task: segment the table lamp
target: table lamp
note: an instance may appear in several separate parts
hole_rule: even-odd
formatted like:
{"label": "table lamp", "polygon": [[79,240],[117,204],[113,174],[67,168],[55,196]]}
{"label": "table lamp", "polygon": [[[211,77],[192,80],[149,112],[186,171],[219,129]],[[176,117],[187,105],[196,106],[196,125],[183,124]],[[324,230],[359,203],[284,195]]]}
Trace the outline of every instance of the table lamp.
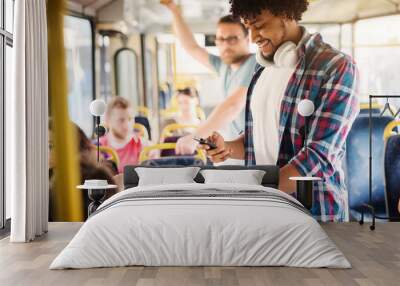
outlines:
{"label": "table lamp", "polygon": [[96,126],[95,129],[95,133],[97,137],[97,161],[99,164],[100,158],[100,143],[99,141],[100,137],[104,136],[106,132],[105,128],[102,126],[100,126],[100,117],[104,115],[106,108],[106,104],[104,100],[98,99],[93,101],[92,101],[90,105],[90,112],[95,118],[95,122]]}

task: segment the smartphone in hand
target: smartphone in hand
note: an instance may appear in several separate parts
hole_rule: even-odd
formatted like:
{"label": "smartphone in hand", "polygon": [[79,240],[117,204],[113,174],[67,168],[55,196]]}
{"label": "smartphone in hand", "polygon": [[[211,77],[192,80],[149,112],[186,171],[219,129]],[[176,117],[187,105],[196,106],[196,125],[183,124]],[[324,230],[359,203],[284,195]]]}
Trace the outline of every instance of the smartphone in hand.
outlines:
{"label": "smartphone in hand", "polygon": [[217,146],[213,143],[205,139],[201,138],[195,138],[197,137],[193,138],[193,140],[197,141],[201,145],[206,145],[211,149],[209,150],[213,150],[217,148]]}

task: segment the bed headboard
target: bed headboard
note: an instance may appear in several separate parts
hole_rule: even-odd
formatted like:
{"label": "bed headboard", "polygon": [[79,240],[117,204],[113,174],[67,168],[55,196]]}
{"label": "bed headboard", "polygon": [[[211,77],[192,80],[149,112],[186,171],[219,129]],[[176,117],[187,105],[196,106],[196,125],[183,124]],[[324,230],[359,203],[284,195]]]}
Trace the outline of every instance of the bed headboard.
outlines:
{"label": "bed headboard", "polygon": [[[263,165],[247,167],[243,166],[233,166],[235,165],[230,166],[207,166],[199,167],[203,170],[209,169],[232,170],[250,170],[248,169],[264,170],[266,173],[263,178],[262,185],[266,187],[269,187],[277,189],[279,184],[279,167],[275,166],[271,166]],[[154,168],[156,167],[148,166],[126,166],[124,170],[124,188],[127,189],[135,187],[138,185],[139,179],[138,175],[135,170],[136,167],[150,168]],[[204,178],[199,172],[194,180],[198,183],[204,183]],[[184,166],[161,166],[156,168],[181,168]]]}

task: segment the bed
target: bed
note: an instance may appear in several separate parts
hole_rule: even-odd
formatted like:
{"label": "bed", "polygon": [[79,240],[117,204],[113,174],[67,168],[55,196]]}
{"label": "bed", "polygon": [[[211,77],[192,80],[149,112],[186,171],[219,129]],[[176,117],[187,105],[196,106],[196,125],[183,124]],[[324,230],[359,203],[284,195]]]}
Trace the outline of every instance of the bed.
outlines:
{"label": "bed", "polygon": [[[315,268],[351,268],[350,263],[322,229],[318,223],[302,205],[292,197],[277,190],[279,179],[279,169],[271,166],[258,166],[253,168],[266,171],[261,185],[205,183],[201,175],[197,175],[194,183],[168,185],[138,186],[139,177],[134,166],[126,167],[124,179],[126,190],[105,201],[99,208],[86,222],[68,245],[51,264],[50,269],[76,269],[102,267],[143,266],[281,266]],[[223,166],[218,169],[239,169],[244,168],[237,166]],[[203,169],[212,169],[215,167],[203,167]]]}

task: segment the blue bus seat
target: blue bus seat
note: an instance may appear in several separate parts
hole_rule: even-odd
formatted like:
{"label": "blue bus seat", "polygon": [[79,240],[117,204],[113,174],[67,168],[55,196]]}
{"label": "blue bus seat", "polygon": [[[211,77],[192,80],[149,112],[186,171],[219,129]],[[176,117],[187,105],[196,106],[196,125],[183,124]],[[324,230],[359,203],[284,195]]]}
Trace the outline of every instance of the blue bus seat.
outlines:
{"label": "blue bus seat", "polygon": [[175,156],[173,157],[165,157],[157,159],[147,160],[142,162],[141,165],[146,166],[155,166],[153,167],[162,166],[176,166],[174,165],[181,166],[203,166],[205,165],[203,161],[193,156]]}
{"label": "blue bus seat", "polygon": [[162,110],[166,109],[167,107],[167,100],[168,102],[167,96],[168,96],[166,92],[164,90],[160,90],[159,95],[159,109]]}
{"label": "blue bus seat", "polygon": [[[347,150],[346,155],[346,183],[348,191],[350,214],[350,220],[359,220],[363,204],[369,202],[369,115],[364,114],[360,114],[355,121],[347,139],[346,146]],[[376,214],[380,216],[387,216],[384,179],[385,178],[384,163],[384,131],[386,127],[393,119],[391,116],[381,116],[378,114],[373,114],[372,121],[373,126],[372,135],[373,140],[372,144],[373,148],[372,178],[372,200],[376,209]],[[366,220],[370,219],[367,214]]]}
{"label": "blue bus seat", "polygon": [[400,135],[395,135],[388,138],[386,143],[385,156],[385,176],[386,192],[388,215],[396,220],[400,220],[400,214],[398,210],[398,204],[400,197]]}
{"label": "blue bus seat", "polygon": [[150,140],[152,140],[151,133],[151,128],[150,123],[147,117],[143,116],[136,116],[135,119],[135,123],[137,123],[141,124],[146,127],[148,134],[149,141]]}
{"label": "blue bus seat", "polygon": [[[381,109],[377,108],[373,108],[372,110],[372,114],[377,115],[375,114],[379,114],[380,116],[381,112]],[[369,109],[361,109],[360,111],[360,115],[369,115]]]}

